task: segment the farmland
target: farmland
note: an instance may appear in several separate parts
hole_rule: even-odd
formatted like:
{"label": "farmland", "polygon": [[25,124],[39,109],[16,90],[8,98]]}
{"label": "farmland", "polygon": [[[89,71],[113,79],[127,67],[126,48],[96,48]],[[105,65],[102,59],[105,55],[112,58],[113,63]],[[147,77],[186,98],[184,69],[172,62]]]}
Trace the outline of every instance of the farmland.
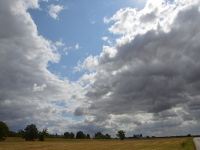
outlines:
{"label": "farmland", "polygon": [[[53,138],[46,138],[44,142],[38,141],[28,142],[18,137],[8,137],[4,142],[0,142],[0,150],[53,150],[57,150],[61,149],[66,150],[78,150],[82,149],[87,150],[113,150],[111,149],[120,150],[195,150],[195,147],[192,138],[164,138],[142,139],[127,139],[123,140],[113,139],[108,140],[86,139],[75,139]],[[184,146],[180,146],[182,145],[179,143],[184,143]]]}

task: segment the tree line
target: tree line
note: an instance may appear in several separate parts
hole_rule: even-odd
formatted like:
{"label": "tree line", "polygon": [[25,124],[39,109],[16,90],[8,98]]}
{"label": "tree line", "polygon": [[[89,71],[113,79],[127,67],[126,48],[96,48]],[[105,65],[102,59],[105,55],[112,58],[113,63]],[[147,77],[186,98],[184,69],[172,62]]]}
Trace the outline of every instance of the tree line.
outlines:
{"label": "tree line", "polygon": [[[48,131],[46,128],[39,132],[35,124],[27,125],[27,127],[23,130],[21,129],[16,132],[10,131],[8,127],[5,122],[0,121],[0,141],[4,141],[6,138],[7,137],[21,137],[27,141],[33,141],[36,139],[38,139],[40,141],[44,141],[46,137],[50,138],[54,138],[59,137],[57,134],[53,135],[48,133]],[[90,134],[85,134],[81,131],[78,131],[76,134],[76,135],[72,132],[65,132],[63,136],[64,138],[69,139],[91,139]],[[111,137],[108,133],[104,135],[103,133],[99,132],[98,132],[94,134],[93,139],[111,139]],[[122,130],[120,130],[116,135],[120,140],[124,140],[125,138],[125,132]]]}

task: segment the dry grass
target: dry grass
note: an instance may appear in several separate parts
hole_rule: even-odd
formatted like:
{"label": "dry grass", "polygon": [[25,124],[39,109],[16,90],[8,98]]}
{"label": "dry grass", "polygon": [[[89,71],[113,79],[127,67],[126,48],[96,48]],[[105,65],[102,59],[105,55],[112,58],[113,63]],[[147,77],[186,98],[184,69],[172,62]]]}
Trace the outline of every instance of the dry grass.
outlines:
{"label": "dry grass", "polygon": [[170,138],[164,139],[160,138],[152,139],[125,139],[124,141],[112,139],[110,140],[96,140],[92,139],[90,140],[86,139],[82,140],[75,139],[71,140],[67,139],[58,139],[48,138],[43,142],[37,141],[31,142],[27,142],[20,138],[13,138],[9,137],[11,138],[7,138],[5,142],[0,142],[0,150],[61,150],[59,149],[66,150],[81,150],[79,149],[88,150],[140,150],[182,150],[186,149],[191,150],[195,150],[194,146],[193,148],[193,143],[191,144],[186,144],[186,146],[185,147],[181,147],[180,143],[190,143],[192,140],[192,138]]}

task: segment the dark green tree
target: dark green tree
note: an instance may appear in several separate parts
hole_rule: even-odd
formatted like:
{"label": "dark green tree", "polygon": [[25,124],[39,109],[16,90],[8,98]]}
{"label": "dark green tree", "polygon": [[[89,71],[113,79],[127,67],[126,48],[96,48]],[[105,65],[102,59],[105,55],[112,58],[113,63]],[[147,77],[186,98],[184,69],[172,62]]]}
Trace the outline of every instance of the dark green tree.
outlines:
{"label": "dark green tree", "polygon": [[108,134],[106,134],[105,137],[105,139],[111,139],[111,136]]}
{"label": "dark green tree", "polygon": [[17,135],[18,137],[22,137],[26,134],[25,133],[21,128],[20,130],[18,130]]}
{"label": "dark green tree", "polygon": [[87,134],[86,138],[87,136],[87,139],[90,139],[90,134]]}
{"label": "dark green tree", "polygon": [[70,133],[70,138],[73,139],[74,139],[74,135],[75,136],[73,132]]}
{"label": "dark green tree", "polygon": [[8,133],[8,137],[16,137],[17,135],[17,133],[12,131],[9,131]]}
{"label": "dark green tree", "polygon": [[95,132],[95,137],[93,138],[98,139],[105,139],[105,134],[104,136],[101,132],[97,132],[96,134]]}
{"label": "dark green tree", "polygon": [[70,139],[71,138],[71,134],[69,132],[65,132],[64,135],[65,138]]}
{"label": "dark green tree", "polygon": [[46,128],[45,129],[44,128],[42,132],[39,132],[39,141],[44,141],[45,137],[46,137],[48,132]]}
{"label": "dark green tree", "polygon": [[69,133],[70,132],[65,132],[64,135],[65,138],[70,139],[74,139],[74,133],[73,132]]}
{"label": "dark green tree", "polygon": [[0,122],[0,141],[4,141],[8,135],[9,129],[7,125],[5,125],[7,124],[1,121]]}
{"label": "dark green tree", "polygon": [[85,139],[86,137],[86,136],[82,131],[78,131],[76,135],[76,139]]}
{"label": "dark green tree", "polygon": [[121,139],[119,140],[124,140],[125,138],[125,131],[121,130],[117,132],[119,133],[115,135]]}
{"label": "dark green tree", "polygon": [[38,130],[36,126],[37,125],[32,124],[31,125],[27,125],[27,127],[23,130],[25,130],[24,133],[23,138],[27,141],[34,141],[34,139],[37,139],[38,135]]}

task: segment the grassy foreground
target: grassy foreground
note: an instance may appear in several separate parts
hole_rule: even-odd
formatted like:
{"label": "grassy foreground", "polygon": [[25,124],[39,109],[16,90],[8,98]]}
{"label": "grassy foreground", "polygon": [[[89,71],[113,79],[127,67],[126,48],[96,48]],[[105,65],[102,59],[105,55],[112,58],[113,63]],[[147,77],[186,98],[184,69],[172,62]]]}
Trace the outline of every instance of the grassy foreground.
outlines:
{"label": "grassy foreground", "polygon": [[[9,137],[4,142],[0,142],[0,150],[62,150],[82,150],[80,149],[87,150],[195,150],[195,146],[193,142],[193,138],[166,138],[144,139],[126,139],[123,141],[114,139],[108,140],[83,139],[83,140],[74,139],[72,140],[73,139],[46,138],[44,142],[37,141],[31,142],[27,142],[20,138],[14,137],[13,138]],[[184,143],[181,147],[180,143]]]}

